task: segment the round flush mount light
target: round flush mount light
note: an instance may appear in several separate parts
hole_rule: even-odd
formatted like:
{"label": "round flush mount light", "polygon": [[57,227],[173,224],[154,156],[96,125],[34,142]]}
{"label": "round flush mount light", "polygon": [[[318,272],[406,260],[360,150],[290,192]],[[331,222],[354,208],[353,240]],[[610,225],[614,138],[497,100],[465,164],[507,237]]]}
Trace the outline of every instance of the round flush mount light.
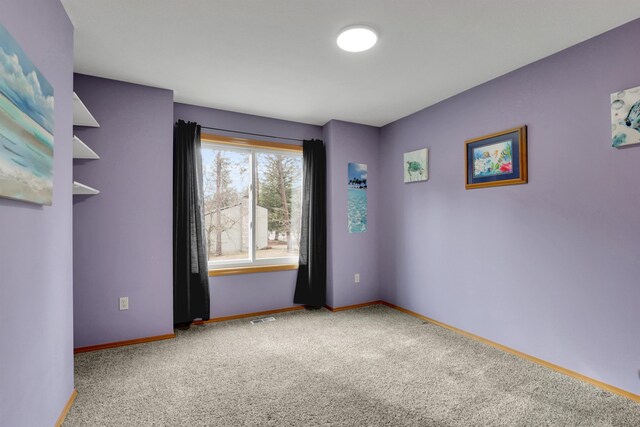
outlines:
{"label": "round flush mount light", "polygon": [[341,31],[337,38],[337,43],[340,48],[348,52],[363,52],[373,47],[376,43],[378,38],[376,33],[372,28],[362,25],[354,25],[346,28]]}

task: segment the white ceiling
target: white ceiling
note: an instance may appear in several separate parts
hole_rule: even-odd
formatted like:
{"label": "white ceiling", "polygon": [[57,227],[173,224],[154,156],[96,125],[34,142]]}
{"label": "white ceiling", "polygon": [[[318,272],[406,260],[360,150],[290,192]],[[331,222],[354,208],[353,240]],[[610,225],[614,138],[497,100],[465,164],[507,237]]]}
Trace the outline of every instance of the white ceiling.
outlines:
{"label": "white ceiling", "polygon": [[[320,125],[331,119],[381,126],[484,82],[632,20],[640,16],[640,0],[175,0],[62,0],[75,28],[75,72],[175,90],[175,101]],[[339,50],[335,41],[338,31],[351,24],[367,24],[377,29],[380,37],[377,45],[369,52],[350,54]]]}

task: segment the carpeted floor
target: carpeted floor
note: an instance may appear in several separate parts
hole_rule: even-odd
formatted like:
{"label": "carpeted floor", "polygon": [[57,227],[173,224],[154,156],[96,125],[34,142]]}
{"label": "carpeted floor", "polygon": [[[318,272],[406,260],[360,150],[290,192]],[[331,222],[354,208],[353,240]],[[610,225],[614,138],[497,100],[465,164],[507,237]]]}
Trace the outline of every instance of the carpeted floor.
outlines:
{"label": "carpeted floor", "polygon": [[187,331],[178,331],[176,339],[76,355],[76,384],[79,394],[64,426],[490,426],[640,426],[640,405],[439,327],[384,306],[372,306],[361,309],[332,313],[325,310],[292,312],[276,315],[276,322],[253,325],[246,319],[195,327]]}

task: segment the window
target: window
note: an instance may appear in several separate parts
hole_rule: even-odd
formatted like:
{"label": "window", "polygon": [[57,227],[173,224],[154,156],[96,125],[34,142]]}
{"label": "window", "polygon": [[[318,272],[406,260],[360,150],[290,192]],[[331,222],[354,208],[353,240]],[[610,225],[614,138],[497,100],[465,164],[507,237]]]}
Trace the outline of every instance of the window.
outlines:
{"label": "window", "polygon": [[298,261],[301,215],[302,177],[302,149],[298,146],[202,134],[202,151],[205,230],[208,248],[209,269],[212,274],[229,272],[236,273],[247,271],[281,269],[273,266],[297,266]]}

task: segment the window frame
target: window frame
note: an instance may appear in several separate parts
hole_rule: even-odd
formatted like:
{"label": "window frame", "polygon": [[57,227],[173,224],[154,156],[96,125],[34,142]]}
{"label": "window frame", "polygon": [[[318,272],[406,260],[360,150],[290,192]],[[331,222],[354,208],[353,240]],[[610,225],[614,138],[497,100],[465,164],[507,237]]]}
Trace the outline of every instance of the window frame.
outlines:
{"label": "window frame", "polygon": [[[217,147],[221,149],[235,149],[239,151],[246,151],[249,155],[251,167],[251,182],[249,192],[250,224],[249,247],[249,259],[245,260],[219,261],[212,261],[208,259],[208,266],[209,276],[214,276],[288,270],[297,270],[299,256],[294,256],[274,258],[266,258],[256,259],[255,236],[256,211],[255,207],[256,153],[296,155],[302,156],[302,146],[299,145],[223,136],[201,132],[201,149],[208,147]],[[301,189],[304,188],[302,182]]]}

